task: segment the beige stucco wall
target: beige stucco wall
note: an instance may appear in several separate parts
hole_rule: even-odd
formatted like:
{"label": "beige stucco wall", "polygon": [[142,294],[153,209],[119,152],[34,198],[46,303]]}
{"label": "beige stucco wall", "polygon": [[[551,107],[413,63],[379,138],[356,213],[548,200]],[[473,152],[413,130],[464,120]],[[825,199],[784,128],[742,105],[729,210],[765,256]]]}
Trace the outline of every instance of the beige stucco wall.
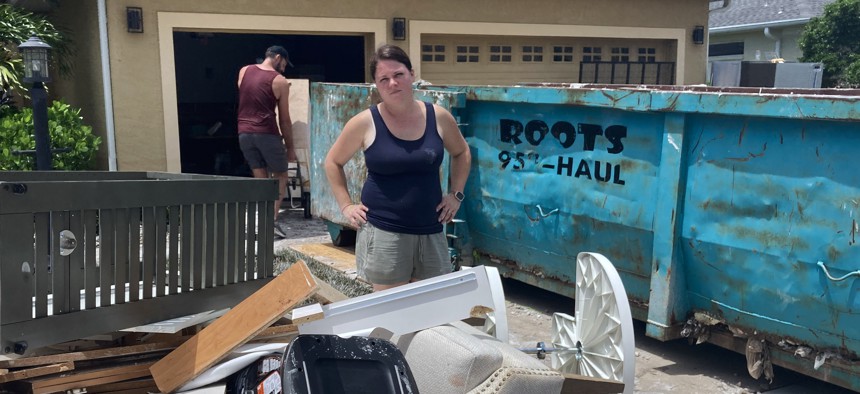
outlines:
{"label": "beige stucco wall", "polygon": [[[322,33],[332,31],[367,36],[369,46],[389,41],[392,17],[405,17],[409,23],[408,40],[395,42],[414,55],[422,34],[439,34],[449,27],[459,34],[519,34],[572,36],[610,32],[615,37],[639,37],[637,29],[645,28],[661,37],[677,40],[679,83],[702,83],[705,79],[706,49],[688,39],[694,25],[707,25],[708,2],[683,0],[604,0],[599,2],[576,0],[541,0],[526,2],[484,0],[466,2],[451,0],[383,2],[367,0],[344,0],[321,2],[317,0],[278,1],[274,0],[211,0],[207,1],[147,0],[106,0],[109,36],[118,169],[127,170],[180,171],[172,35],[172,31],[193,31],[305,33]],[[86,13],[95,19],[95,0],[68,0],[61,2],[62,11],[72,14]],[[142,7],[144,32],[136,34],[126,32],[126,6]],[[73,81],[61,91],[91,90],[96,85]],[[93,30],[88,22],[86,30]],[[91,39],[94,46],[99,41]]]}
{"label": "beige stucco wall", "polygon": [[52,99],[61,99],[72,106],[80,108],[84,123],[93,127],[93,133],[101,137],[102,141],[97,157],[97,169],[107,169],[108,153],[101,66],[98,42],[98,27],[96,2],[85,0],[67,0],[60,3],[64,6],[51,13],[50,18],[57,26],[65,31],[72,44],[71,62],[73,66],[72,75],[54,75],[53,81],[48,85]]}

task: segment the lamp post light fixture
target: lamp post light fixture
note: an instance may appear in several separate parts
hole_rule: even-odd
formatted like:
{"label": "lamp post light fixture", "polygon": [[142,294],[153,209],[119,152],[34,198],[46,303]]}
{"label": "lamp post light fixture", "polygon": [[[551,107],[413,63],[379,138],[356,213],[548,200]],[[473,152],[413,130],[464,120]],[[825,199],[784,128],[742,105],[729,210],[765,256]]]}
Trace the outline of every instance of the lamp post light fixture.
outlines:
{"label": "lamp post light fixture", "polygon": [[44,85],[45,82],[50,82],[49,65],[50,46],[34,36],[18,46],[22,54],[25,71],[23,82],[32,84],[30,92],[33,110],[34,138],[35,137],[36,170],[43,171],[51,170],[51,159],[50,138],[48,128],[47,105],[47,96]]}

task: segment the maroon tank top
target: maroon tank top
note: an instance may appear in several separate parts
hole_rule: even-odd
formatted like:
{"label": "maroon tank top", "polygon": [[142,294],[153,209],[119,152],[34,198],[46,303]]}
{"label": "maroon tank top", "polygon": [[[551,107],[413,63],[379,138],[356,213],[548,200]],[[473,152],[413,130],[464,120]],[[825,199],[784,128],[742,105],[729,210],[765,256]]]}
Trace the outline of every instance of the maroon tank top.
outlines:
{"label": "maroon tank top", "polygon": [[252,64],[245,70],[239,89],[238,126],[238,133],[264,133],[280,135],[276,119],[275,110],[277,103],[272,87],[273,79],[280,74],[273,70],[263,70]]}

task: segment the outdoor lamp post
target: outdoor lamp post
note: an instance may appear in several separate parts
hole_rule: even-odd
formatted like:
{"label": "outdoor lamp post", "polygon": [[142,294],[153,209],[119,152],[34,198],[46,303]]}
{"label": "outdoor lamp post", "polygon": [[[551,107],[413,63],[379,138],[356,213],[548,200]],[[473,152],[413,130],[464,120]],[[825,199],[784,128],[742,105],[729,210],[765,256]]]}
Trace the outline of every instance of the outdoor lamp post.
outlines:
{"label": "outdoor lamp post", "polygon": [[52,162],[51,158],[50,139],[48,128],[47,103],[47,95],[43,84],[50,81],[48,66],[48,60],[51,47],[37,37],[33,36],[18,46],[22,54],[25,71],[23,83],[33,83],[30,89],[33,111],[33,118],[36,154],[36,169],[42,171],[51,170]]}

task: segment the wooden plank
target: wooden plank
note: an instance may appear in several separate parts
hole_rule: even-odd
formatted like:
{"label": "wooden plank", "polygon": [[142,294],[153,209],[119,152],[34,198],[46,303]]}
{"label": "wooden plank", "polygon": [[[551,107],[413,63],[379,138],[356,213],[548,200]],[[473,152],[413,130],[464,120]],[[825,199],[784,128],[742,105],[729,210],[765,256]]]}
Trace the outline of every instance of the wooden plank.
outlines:
{"label": "wooden plank", "polygon": [[29,384],[33,394],[53,393],[68,390],[85,388],[91,385],[97,385],[123,381],[148,376],[150,375],[149,369],[153,363],[138,364],[102,369],[54,378],[24,381]]}
{"label": "wooden plank", "polygon": [[343,293],[336,289],[326,282],[321,280],[317,279],[320,289],[313,297],[323,304],[327,304],[348,299],[349,297]]}
{"label": "wooden plank", "polygon": [[316,260],[326,264],[342,272],[356,272],[355,254],[351,249],[335,246],[331,243],[325,243],[323,244],[307,244],[291,245],[289,248],[302,255],[308,256]]}
{"label": "wooden plank", "polygon": [[0,360],[0,368],[19,368],[53,364],[68,362],[109,358],[148,353],[175,348],[191,337],[179,337],[174,340],[136,345],[98,349],[86,351],[73,352],[50,355],[4,360]]}
{"label": "wooden plank", "polygon": [[[317,304],[308,305],[303,307],[299,310],[293,311],[290,321],[293,324],[303,324],[314,321],[323,319],[325,315],[321,305],[317,303]],[[300,310],[301,314],[298,313]]]}
{"label": "wooden plank", "polygon": [[561,394],[599,394],[620,393],[624,391],[624,383],[605,379],[572,374],[563,374],[565,378],[562,389]]}
{"label": "wooden plank", "polygon": [[319,288],[304,261],[298,261],[285,271],[179,347],[154,364],[150,369],[159,389],[169,394],[196,377],[222,359],[236,348],[255,336],[295,306],[315,293]]}
{"label": "wooden plank", "polygon": [[119,376],[143,370],[146,371],[154,362],[146,362],[148,363],[130,364],[94,369],[83,371],[78,371],[68,374],[64,374],[59,376],[34,379],[26,382],[34,389],[37,389],[80,382],[112,376]]}
{"label": "wooden plank", "polygon": [[284,324],[286,325],[272,326],[268,327],[257,334],[253,339],[254,341],[261,340],[274,337],[285,336],[289,335],[298,334],[298,326],[295,324]]}
{"label": "wooden plank", "polygon": [[149,378],[144,379],[138,379],[127,381],[97,385],[92,385],[87,387],[87,394],[108,393],[149,393],[158,391],[153,379]]}
{"label": "wooden plank", "polygon": [[38,367],[0,374],[0,383],[4,383],[24,379],[32,378],[47,375],[69,371],[74,369],[74,364],[71,362],[65,362],[56,364],[42,366]]}

